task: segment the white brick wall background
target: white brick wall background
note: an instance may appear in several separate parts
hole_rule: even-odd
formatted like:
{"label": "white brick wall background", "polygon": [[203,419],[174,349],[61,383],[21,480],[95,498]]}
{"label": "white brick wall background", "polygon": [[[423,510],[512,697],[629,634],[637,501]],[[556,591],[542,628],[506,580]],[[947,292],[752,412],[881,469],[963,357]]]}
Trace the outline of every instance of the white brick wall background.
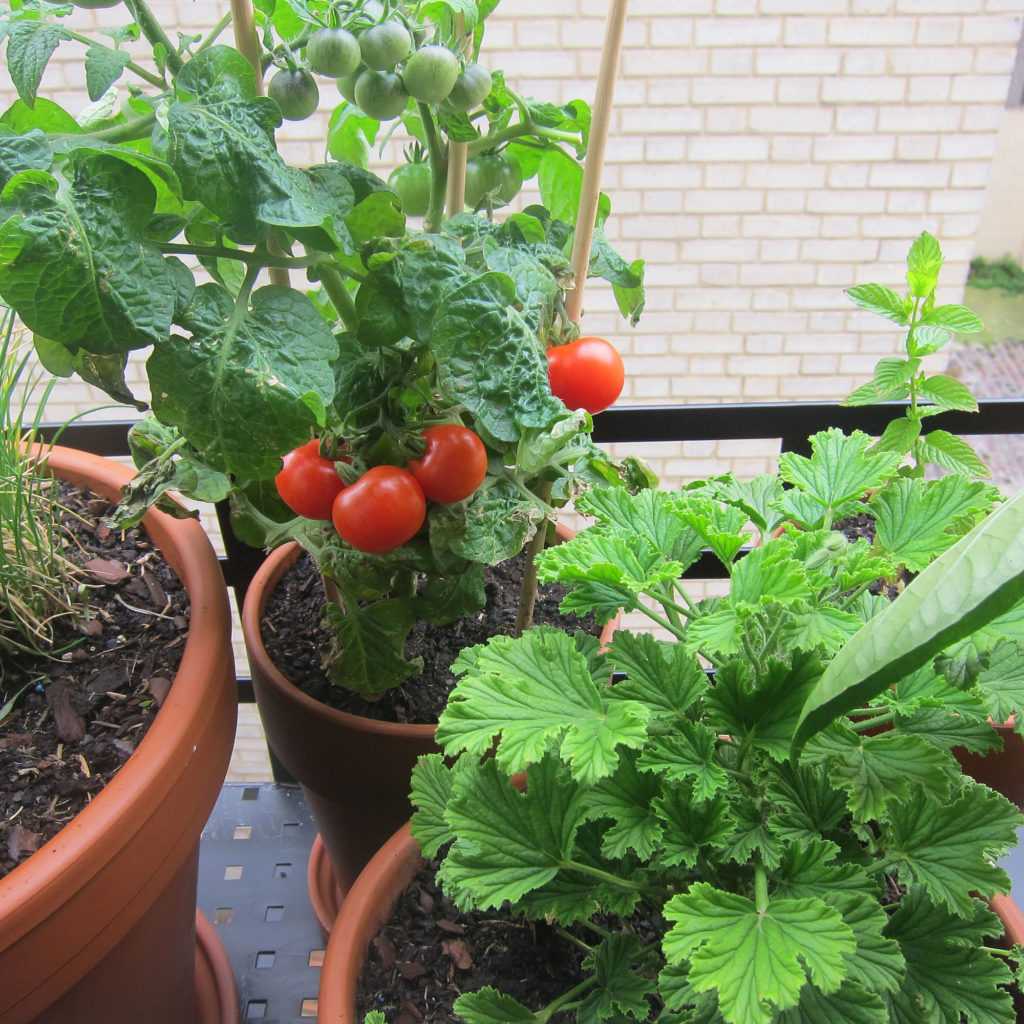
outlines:
{"label": "white brick wall background", "polygon": [[[908,241],[925,227],[941,238],[948,257],[941,299],[959,301],[980,218],[1021,24],[1022,0],[632,0],[604,184],[614,206],[609,232],[626,257],[648,261],[648,308],[639,328],[631,329],[618,317],[609,289],[590,286],[584,327],[613,339],[628,362],[625,402],[692,403],[839,398],[867,376],[879,356],[896,350],[902,339],[890,324],[852,309],[842,288],[871,279],[899,286]],[[505,70],[517,90],[553,102],[593,96],[608,0],[506,0],[489,24],[484,63]],[[669,482],[731,468],[744,475],[769,469],[777,444],[725,442],[632,447],[655,462]],[[322,110],[313,120],[281,130],[282,147],[295,163],[321,161],[327,117],[336,97],[333,85],[321,82]],[[42,93],[77,113],[85,104],[84,74],[73,44],[64,46],[45,77]],[[152,5],[167,26],[194,33],[213,24],[227,4],[166,0]],[[55,394],[50,413],[63,416],[102,401],[91,389],[68,381]],[[123,9],[75,14],[80,23],[123,24]],[[383,174],[398,157],[403,140],[397,136],[376,167]],[[0,99],[13,99],[8,79],[1,78]]]}

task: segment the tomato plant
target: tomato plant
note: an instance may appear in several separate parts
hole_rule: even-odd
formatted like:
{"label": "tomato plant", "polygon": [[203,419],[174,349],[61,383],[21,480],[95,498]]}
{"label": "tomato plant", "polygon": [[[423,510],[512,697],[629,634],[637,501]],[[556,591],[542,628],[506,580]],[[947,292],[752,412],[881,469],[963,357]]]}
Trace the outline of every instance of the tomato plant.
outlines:
{"label": "tomato plant", "polygon": [[580,409],[596,414],[606,409],[614,403],[622,392],[625,374],[622,359],[615,347],[604,339],[596,337],[581,337],[568,344],[548,349],[547,355],[549,380],[552,393],[559,398],[571,409]]}
{"label": "tomato plant", "polygon": [[462,501],[469,497],[479,488],[487,474],[488,460],[486,448],[476,433],[462,425],[441,425],[429,427],[422,433],[427,448],[421,457],[409,463],[409,469],[420,484],[426,497],[432,501],[448,504]]}
{"label": "tomato plant", "polygon": [[332,518],[337,533],[356,550],[374,554],[384,554],[404,545],[418,533],[426,518],[426,499],[419,483],[410,471],[393,466],[381,465],[370,469],[350,486],[339,492],[333,503]]}
{"label": "tomato plant", "polygon": [[[643,474],[612,462],[590,442],[587,414],[568,410],[550,392],[546,348],[578,332],[565,312],[576,203],[591,111],[581,99],[559,106],[520,95],[480,54],[493,1],[261,0],[255,10],[259,61],[226,44],[227,16],[202,39],[167,32],[146,0],[125,0],[132,24],[100,14],[94,35],[65,30],[66,5],[16,2],[0,10],[0,46],[20,99],[0,117],[0,297],[16,309],[47,365],[79,375],[117,400],[142,408],[125,379],[130,352],[144,353],[151,414],[131,433],[140,471],[116,515],[129,526],[171,489],[201,501],[230,499],[237,535],[260,547],[299,541],[355,611],[345,625],[371,657],[355,663],[338,650],[337,682],[376,694],[409,676],[400,621],[448,621],[479,611],[484,568],[542,542],[559,510],[596,479],[637,486]],[[340,93],[330,114],[321,163],[296,167],[277,148],[282,120],[312,116],[319,93],[314,74],[334,79]],[[45,97],[48,58],[80,54],[92,100],[104,100],[105,121],[81,123]],[[628,263],[600,236],[592,271],[611,282],[624,317],[635,321],[643,308],[642,263]],[[446,210],[450,149],[456,140],[467,146],[470,211]],[[368,166],[380,143],[407,135],[412,159],[384,182]],[[524,170],[540,184],[540,202],[504,222],[493,214],[521,189]],[[150,46],[154,60],[136,64],[126,50],[139,37]],[[330,457],[343,436],[348,463],[320,457],[314,435]]]}
{"label": "tomato plant", "polygon": [[274,479],[278,493],[287,506],[297,515],[316,520],[330,520],[334,500],[344,487],[332,461],[321,456],[319,439],[314,439],[284,456],[283,467]]}

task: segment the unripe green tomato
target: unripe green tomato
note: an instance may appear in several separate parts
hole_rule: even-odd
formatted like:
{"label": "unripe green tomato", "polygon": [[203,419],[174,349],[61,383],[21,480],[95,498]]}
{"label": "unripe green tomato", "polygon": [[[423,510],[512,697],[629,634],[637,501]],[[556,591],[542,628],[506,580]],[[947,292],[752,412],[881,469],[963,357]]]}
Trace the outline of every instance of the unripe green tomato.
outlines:
{"label": "unripe green tomato", "polygon": [[468,112],[477,109],[490,93],[492,86],[492,77],[490,71],[478,64],[469,64],[458,77],[448,98],[448,102],[457,109],[464,112]]}
{"label": "unripe green tomato", "polygon": [[283,117],[288,120],[297,121],[306,120],[319,106],[319,90],[313,77],[305,70],[281,69],[271,80],[268,87],[268,95],[277,102]]}
{"label": "unripe green tomato", "polygon": [[401,165],[389,176],[388,184],[398,195],[405,213],[411,216],[424,216],[428,211],[431,192],[431,171],[427,164],[421,162]]}
{"label": "unripe green tomato", "polygon": [[501,158],[502,166],[498,188],[498,197],[502,204],[509,204],[519,193],[523,184],[523,174],[519,162],[515,157],[504,155]]}
{"label": "unripe green tomato", "polygon": [[402,75],[403,81],[407,92],[419,101],[430,104],[439,104],[448,97],[459,75],[459,62],[455,55],[443,46],[426,46],[416,51],[406,62]]}
{"label": "unripe green tomato", "polygon": [[395,119],[405,110],[408,98],[399,75],[393,72],[368,70],[361,73],[356,81],[355,90],[356,105],[370,117],[380,121]]}
{"label": "unripe green tomato", "polygon": [[476,209],[481,203],[486,195],[494,192],[501,186],[502,166],[502,159],[494,154],[470,158],[467,162],[465,194],[465,204],[472,209]]}
{"label": "unripe green tomato", "polygon": [[369,68],[380,71],[390,71],[409,56],[413,48],[413,41],[407,29],[399,21],[386,21],[363,32],[359,38],[362,59]]}
{"label": "unripe green tomato", "polygon": [[339,92],[345,100],[352,104],[356,104],[355,93],[355,85],[362,71],[358,69],[355,73],[337,79],[337,85]]}
{"label": "unripe green tomato", "polygon": [[307,45],[306,54],[310,67],[314,72],[328,77],[341,78],[353,74],[361,62],[361,52],[358,40],[352,33],[340,28],[326,28],[316,31],[310,38]]}

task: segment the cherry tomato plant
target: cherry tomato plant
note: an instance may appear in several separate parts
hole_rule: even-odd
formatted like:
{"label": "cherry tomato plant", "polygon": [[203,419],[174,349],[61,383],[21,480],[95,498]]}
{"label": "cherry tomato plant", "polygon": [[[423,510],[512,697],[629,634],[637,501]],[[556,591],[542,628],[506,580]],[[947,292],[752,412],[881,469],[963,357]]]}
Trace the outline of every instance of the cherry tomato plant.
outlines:
{"label": "cherry tomato plant", "polygon": [[[145,0],[125,0],[100,15],[101,30],[90,35],[69,27],[70,6],[20,0],[0,12],[0,39],[19,98],[0,118],[0,294],[33,333],[38,356],[53,373],[78,376],[151,414],[132,432],[141,470],[116,518],[128,525],[173,489],[200,500],[231,499],[237,535],[261,547],[296,539],[315,557],[342,604],[346,635],[372,656],[357,663],[341,649],[333,674],[338,683],[374,694],[417,673],[403,653],[406,630],[417,618],[446,622],[481,607],[484,567],[518,554],[579,490],[594,480],[639,487],[648,479],[637,466],[614,466],[590,441],[591,416],[562,402],[549,385],[547,352],[573,343],[580,332],[564,308],[591,112],[581,99],[559,106],[520,96],[480,53],[493,0],[255,0],[256,37],[226,46],[229,14],[203,37],[179,36],[162,26]],[[622,260],[602,231],[610,206],[602,199],[589,273],[610,281],[625,319],[635,322],[643,308],[643,263]],[[91,106],[76,117],[41,94],[50,56],[70,47],[82,54]],[[323,164],[291,166],[277,149],[282,120],[304,119],[330,101]],[[465,212],[445,208],[452,143],[466,143],[471,167]],[[386,183],[368,169],[372,147],[406,136],[408,160]],[[150,403],[138,402],[124,379],[127,358],[146,349]],[[496,218],[531,178],[538,181],[542,203]],[[150,43],[152,59],[136,61],[126,47],[140,37]]]}

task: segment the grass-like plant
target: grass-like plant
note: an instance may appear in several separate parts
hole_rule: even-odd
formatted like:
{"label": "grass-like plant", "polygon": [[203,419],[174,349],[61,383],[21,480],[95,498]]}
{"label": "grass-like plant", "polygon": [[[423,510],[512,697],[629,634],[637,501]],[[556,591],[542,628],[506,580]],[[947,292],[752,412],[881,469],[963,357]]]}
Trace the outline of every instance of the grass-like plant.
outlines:
{"label": "grass-like plant", "polygon": [[[45,382],[29,363],[31,348],[19,346],[13,313],[5,309],[0,320],[0,539],[0,653],[6,655],[16,652],[43,652],[53,644],[53,622],[72,608],[75,588],[72,565],[64,558],[57,485],[44,471],[44,461],[31,448],[38,439],[39,427],[54,381]],[[4,675],[4,660],[0,658],[0,681]],[[34,400],[35,411],[28,414]]]}

